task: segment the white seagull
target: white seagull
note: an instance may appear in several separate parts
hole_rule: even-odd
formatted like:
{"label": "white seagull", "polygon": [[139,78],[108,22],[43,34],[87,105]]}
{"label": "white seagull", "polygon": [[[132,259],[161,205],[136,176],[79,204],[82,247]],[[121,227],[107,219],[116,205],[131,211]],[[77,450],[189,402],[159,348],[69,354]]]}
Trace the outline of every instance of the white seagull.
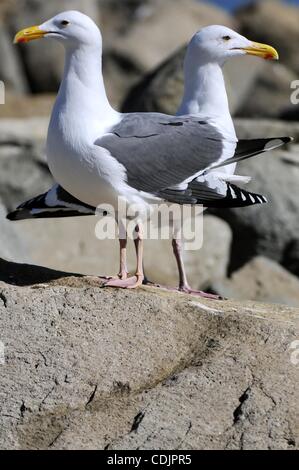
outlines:
{"label": "white seagull", "polygon": [[[189,46],[185,63],[185,94],[179,112],[186,115],[176,117],[155,113],[143,113],[121,114],[112,109],[106,95],[102,74],[102,40],[100,31],[91,19],[75,10],[59,14],[41,25],[24,29],[16,35],[15,42],[20,43],[43,37],[56,39],[66,47],[66,57],[64,75],[50,121],[47,143],[47,155],[49,167],[57,183],[50,191],[20,206],[15,213],[7,215],[10,220],[32,217],[38,217],[94,214],[94,208],[103,203],[109,204],[117,210],[120,195],[129,205],[138,203],[139,210],[135,223],[150,216],[152,202],[176,202],[180,204],[204,204],[205,206],[236,207],[266,202],[265,197],[243,191],[231,184],[236,162],[277,147],[289,141],[289,138],[273,139],[260,139],[253,141],[237,141],[229,111],[221,67],[228,58],[248,54],[275,59],[279,58],[277,53],[272,47],[252,42],[229,29],[219,26],[206,28],[195,35]],[[142,263],[142,231],[139,225],[136,239],[137,255],[137,267],[135,276],[128,278],[125,260],[126,239],[120,241],[121,262],[119,279],[110,280],[106,285],[133,289],[141,284],[144,277]],[[186,281],[180,254],[177,250],[180,273],[180,287],[193,293]]]}

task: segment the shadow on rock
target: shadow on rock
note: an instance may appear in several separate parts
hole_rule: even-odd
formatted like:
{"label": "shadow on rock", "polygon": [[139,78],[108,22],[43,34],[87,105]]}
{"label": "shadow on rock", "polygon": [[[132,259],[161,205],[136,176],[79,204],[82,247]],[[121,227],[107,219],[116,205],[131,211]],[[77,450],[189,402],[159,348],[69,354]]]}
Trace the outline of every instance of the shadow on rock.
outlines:
{"label": "shadow on rock", "polygon": [[4,282],[8,284],[20,286],[28,286],[38,284],[46,283],[67,277],[71,277],[82,278],[83,276],[79,274],[68,273],[64,272],[33,265],[16,263],[7,261],[0,258],[0,281]]}

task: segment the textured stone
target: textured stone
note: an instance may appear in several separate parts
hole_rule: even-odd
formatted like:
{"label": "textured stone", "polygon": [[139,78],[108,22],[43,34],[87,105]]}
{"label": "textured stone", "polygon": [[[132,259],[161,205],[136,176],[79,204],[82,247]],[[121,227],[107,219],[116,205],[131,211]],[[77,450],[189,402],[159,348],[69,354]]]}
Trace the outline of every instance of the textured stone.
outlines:
{"label": "textured stone", "polygon": [[4,258],[7,260],[17,260],[20,262],[27,262],[31,259],[29,258],[26,243],[23,238],[17,226],[11,224],[5,219],[6,215],[6,209],[0,199],[0,258]]}
{"label": "textured stone", "polygon": [[243,95],[236,109],[235,115],[254,118],[279,118],[290,105],[291,90],[290,85],[294,80],[297,80],[297,74],[293,71],[282,64],[274,62],[264,62],[262,67],[249,87],[248,93]]}
{"label": "textured stone", "polygon": [[189,41],[193,34],[200,29],[203,25],[211,24],[223,24],[229,26],[233,26],[233,19],[222,10],[207,4],[194,2],[194,0],[152,0],[147,2],[145,6],[140,6],[135,13],[135,20],[122,36],[115,39],[118,54],[128,58],[145,72],[151,70],[182,46]]}
{"label": "textured stone", "polygon": [[254,258],[239,270],[233,273],[231,279],[226,279],[212,284],[212,290],[224,297],[232,299],[248,299],[272,303],[283,304],[299,307],[299,279],[295,276],[291,274],[275,262],[264,257],[260,256]]}
{"label": "textured stone", "polygon": [[296,398],[299,368],[291,363],[291,343],[298,338],[298,309],[250,303],[204,301],[180,294],[171,294],[152,288],[145,288],[130,292],[96,287],[96,281],[80,278],[64,278],[62,273],[46,271],[34,267],[18,266],[2,263],[1,279],[7,281],[10,272],[10,283],[0,282],[0,340],[4,343],[5,363],[1,366],[0,400],[1,412],[0,448],[5,449],[205,449],[298,449],[298,404]]}
{"label": "textured stone", "polygon": [[22,65],[16,50],[13,45],[10,35],[9,36],[6,26],[0,18],[0,55],[1,59],[0,66],[0,80],[4,82],[6,90],[12,89],[17,92],[23,93],[28,91],[28,83],[24,74],[23,73]]}
{"label": "textured stone", "polygon": [[299,11],[297,7],[289,5],[285,2],[274,0],[264,0],[259,2],[255,2],[247,7],[245,7],[238,12],[237,18],[240,23],[240,29],[243,34],[253,37],[256,41],[265,42],[277,48],[280,53],[280,62],[298,73],[299,69],[297,45],[299,38],[299,32],[298,28],[299,18]]}

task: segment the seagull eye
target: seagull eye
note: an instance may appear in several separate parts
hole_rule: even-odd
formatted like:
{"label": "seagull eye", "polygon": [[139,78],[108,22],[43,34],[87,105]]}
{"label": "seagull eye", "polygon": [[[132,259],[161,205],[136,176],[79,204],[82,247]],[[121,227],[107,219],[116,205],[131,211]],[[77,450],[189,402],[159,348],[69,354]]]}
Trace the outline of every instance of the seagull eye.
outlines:
{"label": "seagull eye", "polygon": [[225,36],[221,38],[225,41],[228,41],[232,38],[229,36]]}
{"label": "seagull eye", "polygon": [[70,23],[70,22],[66,20],[62,20],[64,21],[61,21],[61,25],[65,27],[69,25]]}

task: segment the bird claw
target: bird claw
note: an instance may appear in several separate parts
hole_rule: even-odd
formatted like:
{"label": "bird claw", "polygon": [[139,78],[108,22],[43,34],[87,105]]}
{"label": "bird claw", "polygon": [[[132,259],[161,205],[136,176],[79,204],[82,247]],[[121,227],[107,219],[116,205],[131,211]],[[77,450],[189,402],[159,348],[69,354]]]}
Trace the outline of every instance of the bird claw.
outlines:
{"label": "bird claw", "polygon": [[131,281],[131,284],[126,288],[130,289],[134,289],[143,285],[144,276],[142,275],[137,275],[136,273],[136,275],[128,279],[132,280]]}
{"label": "bird claw", "polygon": [[207,293],[202,291],[193,289],[188,286],[178,287],[178,291],[184,293],[195,296],[199,296],[199,297],[208,299],[213,300],[227,300],[225,299],[219,295]]}
{"label": "bird claw", "polygon": [[176,288],[168,287],[158,284],[150,283],[151,286],[159,288],[167,291],[183,293],[208,299],[213,300],[226,300],[228,299],[222,297],[219,295],[207,293],[202,291],[193,289],[188,286],[184,286]]}
{"label": "bird claw", "polygon": [[133,289],[142,286],[143,280],[143,276],[141,275],[137,275],[124,279],[115,278],[117,279],[111,279],[104,283],[103,287],[110,287],[128,289]]}

